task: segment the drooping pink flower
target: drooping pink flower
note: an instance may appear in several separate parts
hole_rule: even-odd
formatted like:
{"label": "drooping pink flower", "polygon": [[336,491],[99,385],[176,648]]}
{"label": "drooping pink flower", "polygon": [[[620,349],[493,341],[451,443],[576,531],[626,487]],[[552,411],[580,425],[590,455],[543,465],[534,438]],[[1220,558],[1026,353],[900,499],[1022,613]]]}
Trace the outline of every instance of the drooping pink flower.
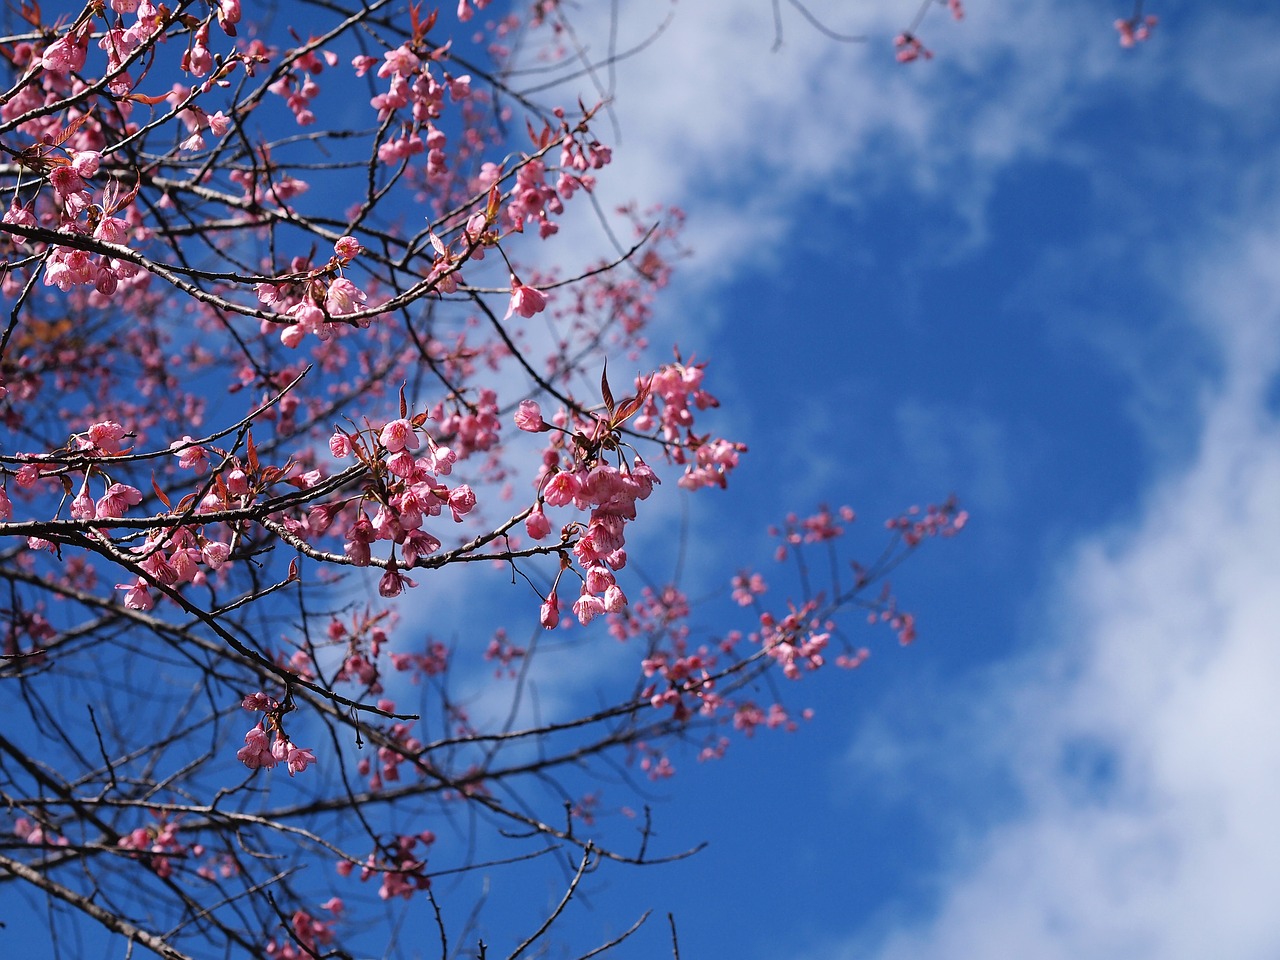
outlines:
{"label": "drooping pink flower", "polygon": [[603,598],[603,606],[605,611],[609,613],[619,613],[627,604],[627,599],[621,588],[615,583],[606,588]]}
{"label": "drooping pink flower", "polygon": [[441,546],[440,540],[429,533],[416,528],[406,533],[402,548],[402,556],[405,565],[411,567],[416,564],[418,559],[429,555],[439,550]]}
{"label": "drooping pink flower", "polygon": [[241,5],[240,0],[218,0],[217,16],[219,24],[227,35],[233,37],[237,35],[236,26],[241,20]]}
{"label": "drooping pink flower", "polygon": [[295,747],[291,745],[287,759],[287,767],[291,776],[296,773],[305,771],[308,766],[316,763],[316,757],[311,749]]}
{"label": "drooping pink flower", "polygon": [[560,616],[560,605],[557,590],[553,587],[546,601],[541,605],[540,614],[540,622],[546,629],[552,629],[558,625]]}
{"label": "drooping pink flower", "polygon": [[124,605],[129,608],[141,611],[148,611],[154,607],[154,601],[149,591],[147,582],[139,577],[134,584],[116,584],[116,589],[125,590]]}
{"label": "drooping pink flower", "polygon": [[547,296],[540,291],[527,285],[519,283],[516,277],[512,274],[511,281],[512,292],[508,309],[503,319],[509,319],[513,313],[525,318],[530,318],[545,309],[547,302]]}
{"label": "drooping pink flower", "polygon": [[246,695],[241,702],[241,707],[246,710],[251,712],[272,710],[277,706],[276,702],[262,691],[259,691],[255,693]]}
{"label": "drooping pink flower", "polygon": [[193,438],[185,434],[182,439],[171,443],[170,448],[178,458],[179,466],[185,469],[190,469],[202,474],[209,461],[207,451],[203,447],[193,443]]}
{"label": "drooping pink flower", "polygon": [[70,509],[70,514],[73,519],[90,520],[97,518],[97,511],[93,500],[88,490],[87,480],[79,493],[72,502]]}
{"label": "drooping pink flower", "polygon": [[251,770],[255,770],[260,768],[271,769],[276,765],[277,760],[272,751],[262,722],[260,722],[245,735],[245,744],[237,753],[237,758]]}
{"label": "drooping pink flower", "polygon": [[397,567],[390,565],[380,580],[379,585],[379,594],[387,599],[400,595],[406,587],[412,587],[417,586],[415,582],[401,573]]}
{"label": "drooping pink flower", "polygon": [[593,596],[588,593],[583,593],[573,605],[573,611],[580,624],[587,625],[597,616],[605,612],[605,603],[601,598]]}
{"label": "drooping pink flower", "polygon": [[536,507],[525,520],[526,531],[533,540],[542,540],[551,533],[551,527],[549,521],[540,507]]}
{"label": "drooping pink flower", "polygon": [[477,501],[476,496],[470,486],[463,484],[453,489],[449,494],[448,503],[455,520],[458,522],[475,507]]}
{"label": "drooping pink flower", "polygon": [[53,73],[63,74],[74,71],[78,71],[84,66],[89,36],[92,29],[92,21],[87,21],[80,30],[62,36],[47,48],[42,55],[41,63],[44,68]]}

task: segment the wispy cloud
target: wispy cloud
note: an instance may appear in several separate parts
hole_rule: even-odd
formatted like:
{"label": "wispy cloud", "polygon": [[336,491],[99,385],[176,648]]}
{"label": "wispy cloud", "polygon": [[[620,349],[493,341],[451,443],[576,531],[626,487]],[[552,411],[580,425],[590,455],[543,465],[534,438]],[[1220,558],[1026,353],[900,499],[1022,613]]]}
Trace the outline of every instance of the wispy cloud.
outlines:
{"label": "wispy cloud", "polygon": [[1267,388],[1278,368],[1274,334],[1280,314],[1280,287],[1270,267],[1280,255],[1280,236],[1273,226],[1246,233],[1237,245],[1210,253],[1190,278],[1190,309],[1221,345],[1226,372],[1207,402],[1194,461],[1152,486],[1136,519],[1084,538],[1064,566],[1039,623],[1039,639],[1026,659],[990,671],[980,707],[944,742],[861,743],[858,764],[890,773],[906,764],[958,779],[967,760],[985,776],[1002,775],[1022,800],[1017,815],[994,818],[975,809],[960,817],[975,833],[948,854],[922,921],[888,925],[888,932],[826,955],[892,958],[1009,956],[1119,958],[1264,957],[1280,949],[1280,925],[1270,902],[1280,882],[1280,741],[1273,735],[1280,723],[1280,644],[1275,643],[1280,614],[1280,427],[1266,408]]}

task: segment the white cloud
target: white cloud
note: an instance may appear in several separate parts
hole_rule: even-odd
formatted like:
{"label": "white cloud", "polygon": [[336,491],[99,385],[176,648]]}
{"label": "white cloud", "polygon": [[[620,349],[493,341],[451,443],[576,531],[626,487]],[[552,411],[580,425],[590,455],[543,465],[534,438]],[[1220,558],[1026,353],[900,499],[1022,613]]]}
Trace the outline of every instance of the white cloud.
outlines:
{"label": "white cloud", "polygon": [[[681,281],[706,289],[752,261],[771,261],[786,269],[788,233],[805,225],[796,222],[796,205],[804,198],[823,196],[847,204],[891,188],[941,196],[970,220],[976,237],[993,175],[1016,159],[1046,151],[1054,133],[1079,106],[1080,94],[1115,66],[1114,41],[1095,12],[1040,2],[1002,9],[974,0],[963,23],[953,23],[941,6],[930,13],[920,33],[940,54],[930,63],[899,65],[893,59],[892,38],[913,15],[916,4],[879,4],[851,15],[847,4],[811,2],[809,8],[835,30],[867,33],[867,44],[838,44],[812,28],[783,3],[785,45],[772,53],[774,30],[770,2],[725,3],[720,0],[685,0],[674,7],[673,24],[642,53],[615,65],[616,116],[620,131],[613,167],[601,175],[600,194],[604,208],[628,199],[681,205],[691,212],[687,237],[698,259]],[[666,5],[624,4],[617,34],[623,38],[645,37],[669,13]],[[609,5],[599,4],[574,14],[577,33],[598,57],[607,50]],[[610,140],[609,124],[601,120],[596,133]]]}
{"label": "white cloud", "polygon": [[983,706],[944,745],[902,744],[859,752],[860,763],[885,769],[931,761],[962,777],[954,748],[969,742],[975,766],[990,771],[993,756],[1022,793],[1022,811],[977,832],[963,851],[952,852],[924,920],[897,926],[841,955],[878,958],[1011,956],[1117,958],[1274,957],[1280,949],[1280,924],[1273,903],[1280,880],[1280,697],[1280,589],[1280,427],[1266,409],[1267,388],[1277,371],[1276,338],[1280,290],[1270,267],[1280,255],[1280,235],[1261,230],[1212,256],[1195,276],[1191,299],[1223,349],[1226,374],[1207,406],[1194,462],[1153,486],[1136,521],[1086,538],[1065,566],[1041,627],[1045,642],[1021,662],[993,670]]}

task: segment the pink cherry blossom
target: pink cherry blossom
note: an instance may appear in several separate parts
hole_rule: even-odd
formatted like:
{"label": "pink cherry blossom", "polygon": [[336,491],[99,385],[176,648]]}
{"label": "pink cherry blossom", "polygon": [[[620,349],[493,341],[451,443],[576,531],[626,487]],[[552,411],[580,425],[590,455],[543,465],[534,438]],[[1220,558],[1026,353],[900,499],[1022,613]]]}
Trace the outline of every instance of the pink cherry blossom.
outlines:
{"label": "pink cherry blossom", "polygon": [[551,524],[540,507],[533,510],[525,521],[526,532],[533,540],[542,540],[551,533]]}
{"label": "pink cherry blossom", "polygon": [[530,400],[522,400],[514,417],[515,423],[520,430],[528,432],[542,432],[551,428],[543,421],[540,407],[537,402]]}
{"label": "pink cherry blossom", "polygon": [[544,628],[553,629],[558,625],[560,617],[560,603],[557,590],[553,587],[548,597],[540,607],[540,623]]}
{"label": "pink cherry blossom", "polygon": [[398,419],[390,422],[384,426],[379,435],[379,441],[386,449],[388,453],[396,453],[405,449],[414,450],[418,448],[419,441],[411,422],[406,419]]}
{"label": "pink cherry blossom", "polygon": [[337,431],[329,438],[329,449],[334,457],[340,459],[344,459],[352,454],[352,445],[349,437],[341,431]]}
{"label": "pink cherry blossom", "polygon": [[154,601],[151,595],[146,581],[140,578],[132,584],[116,584],[116,589],[126,591],[123,603],[127,607],[141,611],[146,611],[154,608]]}
{"label": "pink cherry blossom", "polygon": [[899,63],[906,63],[922,58],[927,60],[933,58],[933,53],[924,46],[918,38],[908,33],[902,33],[895,38],[896,58]]}
{"label": "pink cherry blossom", "polygon": [[184,469],[190,469],[202,474],[209,462],[207,451],[203,447],[193,443],[193,438],[185,434],[182,439],[170,444],[170,448],[178,459],[179,465]]}
{"label": "pink cherry blossom", "polygon": [[99,518],[118,518],[123,517],[129,506],[138,505],[142,500],[142,493],[134,487],[120,483],[113,483],[107,490],[103,497],[97,502],[97,514]]}
{"label": "pink cherry blossom", "polygon": [[354,237],[348,236],[344,236],[334,243],[334,248],[337,255],[344,260],[349,261],[353,260],[358,256],[361,251],[361,245]]}
{"label": "pink cherry blossom", "polygon": [[510,318],[513,313],[525,318],[531,318],[546,308],[547,298],[545,294],[535,288],[519,283],[514,273],[511,278],[512,293],[510,303],[504,319]]}
{"label": "pink cherry blossom", "polygon": [[563,506],[573,501],[581,489],[581,484],[578,478],[573,474],[565,472],[558,472],[552,476],[545,486],[543,492],[543,496],[547,504],[554,506]]}
{"label": "pink cherry blossom", "polygon": [[605,612],[605,604],[603,600],[584,592],[573,605],[573,611],[579,622],[584,626],[588,624],[597,616]]}
{"label": "pink cherry blossom", "polygon": [[455,521],[459,521],[475,507],[477,501],[475,495],[470,486],[463,484],[451,491],[448,497],[448,503]]}
{"label": "pink cherry blossom", "polygon": [[251,770],[256,770],[261,768],[270,769],[276,765],[277,759],[273,753],[263,723],[260,722],[244,736],[244,746],[237,751],[237,758],[247,767]]}
{"label": "pink cherry blossom", "polygon": [[306,770],[308,766],[316,764],[316,758],[312,750],[299,748],[290,743],[286,755],[285,760],[290,777]]}

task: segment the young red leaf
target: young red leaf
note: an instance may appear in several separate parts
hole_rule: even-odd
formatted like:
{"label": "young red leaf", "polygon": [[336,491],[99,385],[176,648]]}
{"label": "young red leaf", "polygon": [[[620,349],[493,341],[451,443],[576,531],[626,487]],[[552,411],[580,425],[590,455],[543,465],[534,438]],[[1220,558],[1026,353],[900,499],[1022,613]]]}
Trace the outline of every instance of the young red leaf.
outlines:
{"label": "young red leaf", "polygon": [[152,478],[152,484],[153,490],[158,498],[171,513],[172,509],[170,500],[160,488],[153,473]]}
{"label": "young red leaf", "polygon": [[607,360],[602,373],[601,386],[602,396],[607,410],[612,414],[614,410],[614,398],[607,379]]}

